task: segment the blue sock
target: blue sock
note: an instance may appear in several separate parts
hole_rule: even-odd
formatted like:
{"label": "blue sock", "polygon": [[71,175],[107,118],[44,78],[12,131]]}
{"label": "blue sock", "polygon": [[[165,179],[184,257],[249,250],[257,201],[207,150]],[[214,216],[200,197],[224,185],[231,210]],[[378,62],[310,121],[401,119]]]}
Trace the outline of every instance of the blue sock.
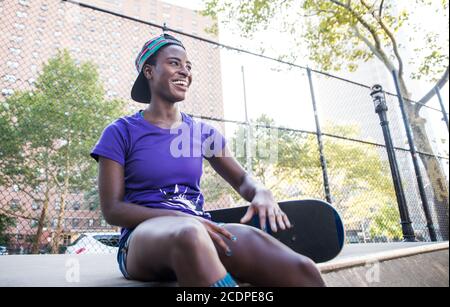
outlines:
{"label": "blue sock", "polygon": [[235,281],[228,272],[224,277],[212,285],[211,287],[238,287],[237,283]]}

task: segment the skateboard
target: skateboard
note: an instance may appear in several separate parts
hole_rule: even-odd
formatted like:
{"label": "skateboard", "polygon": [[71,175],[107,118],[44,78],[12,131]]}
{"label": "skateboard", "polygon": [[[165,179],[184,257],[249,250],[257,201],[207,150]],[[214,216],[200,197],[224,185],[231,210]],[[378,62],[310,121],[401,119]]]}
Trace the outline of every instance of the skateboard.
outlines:
{"label": "skateboard", "polygon": [[[339,254],[343,247],[345,239],[345,233],[343,224],[339,213],[328,203],[324,201],[315,199],[299,200],[283,201],[279,202],[279,206],[287,215],[293,227],[284,231],[280,229],[275,233],[270,230],[270,226],[267,221],[266,232],[286,245],[296,252],[310,258],[316,263],[320,263],[328,261],[334,258]],[[213,210],[209,211],[214,222],[231,223],[240,223],[240,219],[244,216],[249,206],[242,206],[230,208]],[[255,227],[260,228],[259,217],[255,214],[251,220],[245,224]]]}

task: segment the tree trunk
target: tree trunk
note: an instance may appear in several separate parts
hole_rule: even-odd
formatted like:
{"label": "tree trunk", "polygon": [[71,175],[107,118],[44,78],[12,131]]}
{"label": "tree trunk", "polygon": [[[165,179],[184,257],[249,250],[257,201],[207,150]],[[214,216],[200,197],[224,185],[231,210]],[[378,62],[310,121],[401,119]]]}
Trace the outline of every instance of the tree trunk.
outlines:
{"label": "tree trunk", "polygon": [[[431,154],[431,156],[418,154],[423,163],[426,173],[421,175],[427,175],[429,181],[433,191],[433,200],[429,199],[430,204],[434,210],[437,216],[438,228],[443,240],[448,240],[449,236],[449,193],[447,184],[447,180],[438,159],[433,155],[433,151],[425,126],[426,120],[419,115],[420,108],[423,106],[419,104],[413,105],[409,102],[405,102],[405,108],[413,136],[415,146],[418,152],[419,151]],[[403,79],[400,75],[400,86],[402,93],[406,93],[406,98],[410,97]]]}
{"label": "tree trunk", "polygon": [[[448,240],[449,236],[449,194],[447,180],[437,157],[430,155],[418,154],[423,164],[433,191],[432,205],[437,217],[438,228],[443,240]],[[418,115],[417,107],[409,112],[411,114],[409,117],[416,147],[418,151],[433,154],[433,151],[425,128],[426,120]],[[413,109],[410,105],[409,108]]]}
{"label": "tree trunk", "polygon": [[38,225],[38,229],[33,243],[32,250],[32,254],[38,254],[39,252],[40,243],[43,231],[43,229],[45,225],[45,221],[47,213],[49,201],[49,191],[48,186],[47,186],[45,194],[45,198]]}
{"label": "tree trunk", "polygon": [[56,254],[60,251],[59,250],[60,239],[62,231],[62,222],[64,218],[65,214],[65,204],[68,192],[68,184],[69,186],[67,171],[66,174],[64,181],[64,185],[63,192],[61,195],[60,200],[60,211],[58,216],[57,227],[52,243],[52,253]]}

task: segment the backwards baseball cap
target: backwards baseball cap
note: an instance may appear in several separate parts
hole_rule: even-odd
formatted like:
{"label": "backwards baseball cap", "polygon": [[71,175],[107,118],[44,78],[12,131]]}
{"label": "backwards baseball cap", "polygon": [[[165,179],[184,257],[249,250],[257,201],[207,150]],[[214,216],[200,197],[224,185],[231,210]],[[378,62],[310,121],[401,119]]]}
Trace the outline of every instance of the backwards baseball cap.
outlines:
{"label": "backwards baseball cap", "polygon": [[145,43],[142,49],[139,53],[135,61],[135,66],[139,75],[135,81],[131,91],[131,95],[132,99],[138,102],[145,103],[150,103],[151,96],[151,92],[148,83],[147,79],[143,73],[142,68],[143,70],[144,65],[149,58],[154,55],[164,46],[174,44],[180,46],[184,48],[183,44],[173,36],[165,33],[157,37],[151,39]]}

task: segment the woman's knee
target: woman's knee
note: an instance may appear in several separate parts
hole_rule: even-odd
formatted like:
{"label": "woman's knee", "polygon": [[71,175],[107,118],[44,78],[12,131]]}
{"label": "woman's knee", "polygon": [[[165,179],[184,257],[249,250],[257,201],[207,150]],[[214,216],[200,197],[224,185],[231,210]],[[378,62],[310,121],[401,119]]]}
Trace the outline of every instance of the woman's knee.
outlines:
{"label": "woman's knee", "polygon": [[206,229],[203,224],[195,219],[191,218],[186,218],[177,228],[172,235],[171,239],[175,247],[187,251],[192,249],[196,250],[209,245],[211,240]]}
{"label": "woman's knee", "polygon": [[304,279],[305,286],[320,287],[326,286],[321,275],[320,271],[315,263],[310,259],[304,256],[300,256],[298,262],[299,274],[301,274],[303,281]]}

